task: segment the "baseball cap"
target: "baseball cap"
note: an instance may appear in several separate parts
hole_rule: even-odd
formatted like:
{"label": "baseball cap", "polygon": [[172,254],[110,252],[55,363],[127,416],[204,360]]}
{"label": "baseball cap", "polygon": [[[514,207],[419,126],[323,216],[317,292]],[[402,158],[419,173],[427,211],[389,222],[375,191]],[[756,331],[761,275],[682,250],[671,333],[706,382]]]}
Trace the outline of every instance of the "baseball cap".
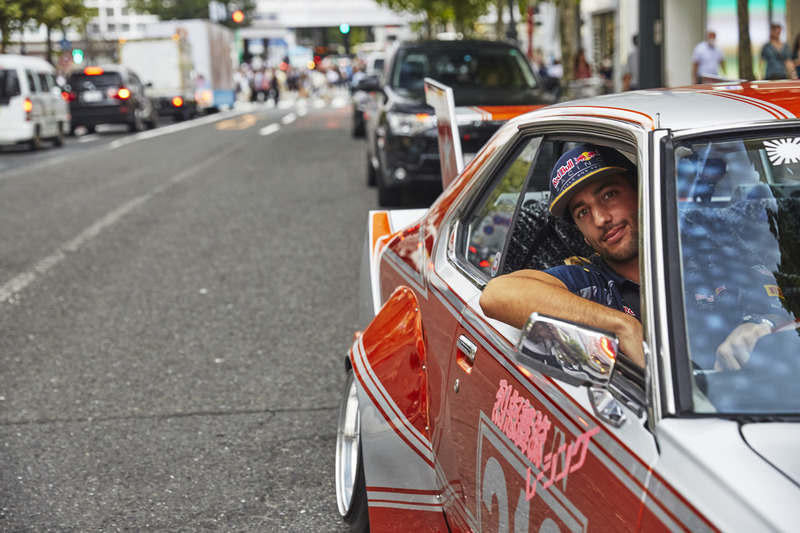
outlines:
{"label": "baseball cap", "polygon": [[552,171],[550,182],[550,204],[549,209],[552,215],[562,218],[569,202],[583,187],[606,176],[621,173],[627,173],[626,158],[615,150],[588,144],[584,144],[570,150],[561,156]]}

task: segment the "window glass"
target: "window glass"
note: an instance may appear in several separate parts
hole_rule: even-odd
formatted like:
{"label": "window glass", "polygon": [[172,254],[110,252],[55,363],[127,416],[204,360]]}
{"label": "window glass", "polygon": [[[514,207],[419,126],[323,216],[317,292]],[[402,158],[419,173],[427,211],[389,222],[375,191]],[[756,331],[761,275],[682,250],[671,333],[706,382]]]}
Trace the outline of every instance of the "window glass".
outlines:
{"label": "window glass", "polygon": [[61,91],[57,81],[54,75],[50,73],[46,74],[47,83],[47,87],[49,87],[49,90],[55,94],[60,94]]}
{"label": "window glass", "polygon": [[[675,151],[676,189],[674,193],[677,204],[687,350],[693,370],[695,410],[699,412],[779,414],[800,414],[800,397],[797,393],[796,377],[800,367],[800,339],[795,321],[800,315],[800,131],[749,133],[723,138],[699,138],[677,144]],[[761,324],[755,345],[729,350],[725,346],[754,324]]]}
{"label": "window glass", "polygon": [[476,105],[500,101],[510,104],[528,102],[537,87],[535,77],[523,54],[514,48],[487,46],[465,45],[457,49],[436,47],[401,50],[390,80],[392,87],[402,96],[418,98],[423,95],[424,78],[429,77],[453,88],[456,105]]}
{"label": "window glass", "polygon": [[5,70],[0,69],[0,100],[7,102],[11,97],[18,96],[21,94],[20,84],[17,72],[15,69]]}
{"label": "window glass", "polygon": [[27,70],[25,71],[29,89],[31,93],[38,92],[37,85],[37,77],[35,73],[31,71]]}
{"label": "window glass", "polygon": [[487,191],[465,222],[464,255],[467,261],[487,276],[493,276],[497,271],[513,216],[541,139],[537,137],[528,140],[520,147],[515,156],[494,181],[494,186]]}
{"label": "window glass", "polygon": [[37,73],[38,81],[39,79],[39,84],[40,92],[49,92],[51,87],[49,83],[49,80],[46,73],[39,72],[41,73]]}
{"label": "window glass", "polygon": [[541,145],[531,175],[526,187],[519,211],[516,216],[508,250],[502,268],[502,273],[506,274],[521,269],[531,269],[542,270],[563,264],[572,257],[588,258],[594,253],[574,224],[563,220],[557,220],[551,217],[549,211],[550,192],[549,185],[552,170],[561,154],[575,147],[579,143],[547,139]]}

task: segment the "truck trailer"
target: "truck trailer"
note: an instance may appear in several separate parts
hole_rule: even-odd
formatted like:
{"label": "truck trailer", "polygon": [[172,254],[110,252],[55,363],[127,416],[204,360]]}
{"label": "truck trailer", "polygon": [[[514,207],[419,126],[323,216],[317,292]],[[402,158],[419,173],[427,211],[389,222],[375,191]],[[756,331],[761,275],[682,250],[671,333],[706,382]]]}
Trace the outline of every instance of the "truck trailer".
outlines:
{"label": "truck trailer", "polygon": [[180,120],[192,119],[196,114],[198,109],[190,46],[184,31],[180,30],[169,37],[121,41],[119,47],[120,63],[130,69],[138,75],[145,87],[146,92],[153,102],[161,116],[171,116]]}
{"label": "truck trailer", "polygon": [[194,83],[195,100],[198,111],[211,111],[231,108],[235,102],[235,86],[234,73],[236,69],[236,50],[233,31],[223,25],[200,19],[161,21],[146,25],[144,34],[149,39],[170,38],[177,33],[188,42],[192,65],[191,77]]}

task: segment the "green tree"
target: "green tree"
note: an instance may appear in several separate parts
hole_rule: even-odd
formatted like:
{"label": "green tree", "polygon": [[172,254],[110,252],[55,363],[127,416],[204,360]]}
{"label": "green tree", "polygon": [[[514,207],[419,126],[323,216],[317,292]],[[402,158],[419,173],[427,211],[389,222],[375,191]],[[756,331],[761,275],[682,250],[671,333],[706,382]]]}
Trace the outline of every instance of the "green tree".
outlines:
{"label": "green tree", "polygon": [[40,24],[46,26],[46,59],[52,63],[53,49],[51,35],[53,30],[59,30],[64,34],[68,28],[84,29],[90,18],[97,15],[97,8],[85,8],[82,0],[38,0],[39,7],[32,18]]}
{"label": "green tree", "polygon": [[0,40],[0,53],[4,53],[11,40],[11,34],[17,31],[21,31],[26,24],[31,21],[36,12],[37,2],[34,0],[3,0],[0,4],[0,33],[2,33],[2,40]]}
{"label": "green tree", "polygon": [[[164,20],[179,19],[209,19],[209,0],[129,0],[129,7],[139,13],[147,13],[155,15]],[[245,16],[245,22],[241,25],[246,25],[248,21],[252,20],[256,7],[255,0],[238,0],[222,3],[227,5],[229,13],[239,9]],[[231,27],[239,25],[230,20],[220,21]]]}
{"label": "green tree", "polygon": [[448,23],[452,23],[456,30],[467,35],[473,34],[475,25],[479,17],[488,13],[491,7],[507,0],[376,0],[377,3],[400,13],[407,13],[425,16],[425,29],[428,37],[432,37],[437,33],[447,27]]}

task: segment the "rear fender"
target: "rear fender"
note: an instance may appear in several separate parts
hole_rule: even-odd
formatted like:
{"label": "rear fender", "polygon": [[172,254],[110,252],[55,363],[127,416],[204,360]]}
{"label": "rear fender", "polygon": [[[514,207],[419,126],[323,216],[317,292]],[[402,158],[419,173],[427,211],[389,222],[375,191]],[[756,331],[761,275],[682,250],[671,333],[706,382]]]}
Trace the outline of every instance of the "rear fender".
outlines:
{"label": "rear fender", "polygon": [[386,245],[396,233],[410,226],[419,220],[428,211],[424,209],[407,209],[405,210],[374,210],[369,212],[367,230],[362,253],[359,286],[359,327],[365,327],[375,317],[383,302],[380,286],[379,275],[381,255]]}
{"label": "rear fender", "polygon": [[428,433],[426,353],[418,303],[413,291],[401,287],[394,292],[370,324],[354,343],[350,352],[350,361],[357,380],[361,421],[361,439],[368,498],[370,527],[374,531],[447,530],[442,511],[441,490],[436,480],[433,451]]}

